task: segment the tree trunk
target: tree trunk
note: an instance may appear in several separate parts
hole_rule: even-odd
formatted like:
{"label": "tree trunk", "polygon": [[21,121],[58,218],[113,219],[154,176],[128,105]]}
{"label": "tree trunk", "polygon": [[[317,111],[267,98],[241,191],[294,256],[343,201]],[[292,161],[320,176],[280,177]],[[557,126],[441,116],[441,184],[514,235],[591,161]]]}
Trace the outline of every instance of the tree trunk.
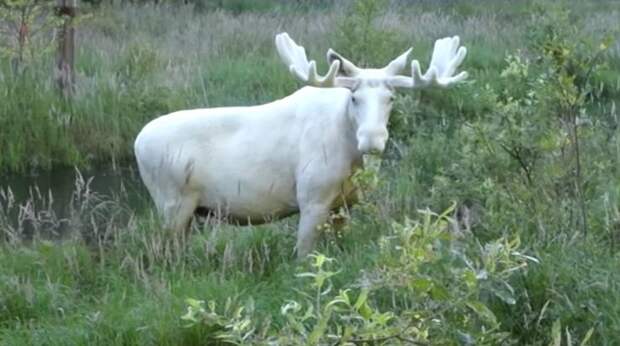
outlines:
{"label": "tree trunk", "polygon": [[56,67],[57,71],[56,77],[58,86],[64,97],[70,97],[73,91],[74,77],[74,69],[75,39],[75,30],[73,26],[73,22],[76,12],[76,0],[57,0],[57,15],[62,18],[63,24],[59,29],[58,42],[57,64]]}

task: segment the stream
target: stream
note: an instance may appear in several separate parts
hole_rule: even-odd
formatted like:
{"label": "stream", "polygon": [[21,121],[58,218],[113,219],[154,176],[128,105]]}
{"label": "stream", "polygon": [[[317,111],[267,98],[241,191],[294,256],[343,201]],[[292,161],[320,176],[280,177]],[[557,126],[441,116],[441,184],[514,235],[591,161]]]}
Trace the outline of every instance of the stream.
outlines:
{"label": "stream", "polygon": [[17,227],[20,219],[28,218],[27,213],[33,214],[33,218],[48,218],[58,220],[65,219],[71,216],[71,212],[85,203],[85,199],[95,199],[99,201],[113,201],[136,212],[151,206],[148,193],[141,181],[137,167],[132,166],[119,167],[108,167],[79,171],[73,168],[60,168],[33,174],[18,174],[0,175],[0,226]]}

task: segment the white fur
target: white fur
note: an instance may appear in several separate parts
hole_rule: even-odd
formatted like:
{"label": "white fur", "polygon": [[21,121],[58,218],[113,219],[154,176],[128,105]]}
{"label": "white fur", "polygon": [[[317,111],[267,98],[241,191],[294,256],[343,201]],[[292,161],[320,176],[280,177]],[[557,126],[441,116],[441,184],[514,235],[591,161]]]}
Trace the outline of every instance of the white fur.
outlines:
{"label": "white fur", "polygon": [[[334,70],[343,65],[354,72],[354,76],[335,75],[333,70],[325,77],[317,76],[314,62],[308,63],[302,47],[295,45],[291,38],[279,36],[276,40],[278,45],[286,44],[285,49],[278,47],[281,55],[293,73],[306,82],[329,88],[305,87],[282,99],[260,106],[186,110],[173,113],[154,119],[143,128],[135,142],[135,152],[141,176],[167,226],[179,232],[188,226],[196,209],[202,207],[241,222],[259,223],[301,212],[296,250],[299,256],[304,256],[312,250],[317,237],[317,226],[325,222],[331,210],[354,198],[349,178],[362,161],[362,154],[383,152],[388,137],[387,124],[394,90],[392,85],[394,78],[407,78],[394,75],[404,68],[409,51],[393,61],[385,69],[360,69],[330,50],[328,58],[337,61],[330,64]],[[295,57],[286,57],[290,52],[295,53]],[[439,65],[442,72],[447,69]]]}

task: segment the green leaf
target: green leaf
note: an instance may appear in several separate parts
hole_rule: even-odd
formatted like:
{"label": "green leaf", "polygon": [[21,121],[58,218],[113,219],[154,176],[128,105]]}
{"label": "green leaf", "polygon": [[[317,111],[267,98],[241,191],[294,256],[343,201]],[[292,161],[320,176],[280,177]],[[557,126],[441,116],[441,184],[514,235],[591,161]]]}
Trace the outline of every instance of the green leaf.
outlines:
{"label": "green leaf", "polygon": [[508,292],[507,290],[499,289],[493,289],[493,292],[495,295],[497,297],[505,303],[510,305],[514,305],[516,302],[515,298],[514,298],[512,293]]}
{"label": "green leaf", "polygon": [[550,345],[551,346],[561,346],[561,341],[562,337],[561,330],[561,323],[559,319],[557,319],[554,323],[553,322],[551,334],[552,332],[552,341]]}
{"label": "green leaf", "polygon": [[308,277],[312,277],[312,278],[316,277],[316,274],[314,273],[309,272],[305,272],[303,273],[299,273],[295,275],[296,277],[301,278]]}
{"label": "green leaf", "polygon": [[357,310],[359,310],[362,305],[366,303],[368,296],[369,291],[368,288],[363,288],[358,297],[355,304],[354,303],[354,308]]}
{"label": "green leaf", "polygon": [[422,293],[426,293],[433,287],[433,283],[431,280],[423,278],[418,278],[411,281],[411,287],[415,289],[417,291]]}
{"label": "green leaf", "polygon": [[463,279],[468,288],[471,288],[469,289],[476,287],[477,283],[477,280],[475,272],[472,270],[466,270],[463,274]]}
{"label": "green leaf", "polygon": [[580,344],[580,346],[585,346],[592,336],[594,331],[594,328],[590,328],[583,339]]}
{"label": "green leaf", "polygon": [[497,326],[497,321],[496,317],[492,311],[488,307],[482,303],[478,301],[470,301],[465,304],[470,308],[484,321],[489,324],[493,326]]}
{"label": "green leaf", "polygon": [[373,311],[367,303],[365,303],[358,309],[359,313],[364,319],[368,320],[372,317],[373,313]]}
{"label": "green leaf", "polygon": [[194,310],[190,307],[188,307],[187,310],[186,314],[185,314],[180,317],[182,320],[192,322],[187,326],[191,326],[194,324],[198,322],[198,321],[195,316],[195,310]]}
{"label": "green leaf", "polygon": [[433,286],[430,291],[431,298],[435,300],[444,301],[449,299],[450,298],[450,294],[449,293],[444,287],[436,285],[433,285]]}
{"label": "green leaf", "polygon": [[384,313],[378,313],[374,314],[373,319],[378,325],[385,326],[389,323],[388,322],[394,318],[394,314],[391,312],[386,312]]}
{"label": "green leaf", "polygon": [[327,309],[326,313],[320,318],[318,322],[315,326],[310,335],[308,339],[308,345],[317,345],[321,343],[319,342],[324,335],[327,329],[329,320],[331,319],[331,315],[332,313],[331,309]]}
{"label": "green leaf", "polygon": [[191,298],[187,298],[186,301],[186,302],[190,307],[195,308],[202,308],[204,305],[204,301]]}

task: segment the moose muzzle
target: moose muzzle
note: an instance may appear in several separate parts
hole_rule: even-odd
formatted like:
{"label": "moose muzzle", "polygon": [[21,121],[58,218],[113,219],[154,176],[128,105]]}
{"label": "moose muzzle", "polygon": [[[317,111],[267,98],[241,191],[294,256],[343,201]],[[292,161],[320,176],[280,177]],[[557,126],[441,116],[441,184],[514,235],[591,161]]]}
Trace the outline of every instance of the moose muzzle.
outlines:
{"label": "moose muzzle", "polygon": [[358,150],[363,154],[380,154],[384,151],[388,137],[388,133],[387,129],[383,128],[378,128],[374,129],[362,129],[357,133],[358,145]]}

